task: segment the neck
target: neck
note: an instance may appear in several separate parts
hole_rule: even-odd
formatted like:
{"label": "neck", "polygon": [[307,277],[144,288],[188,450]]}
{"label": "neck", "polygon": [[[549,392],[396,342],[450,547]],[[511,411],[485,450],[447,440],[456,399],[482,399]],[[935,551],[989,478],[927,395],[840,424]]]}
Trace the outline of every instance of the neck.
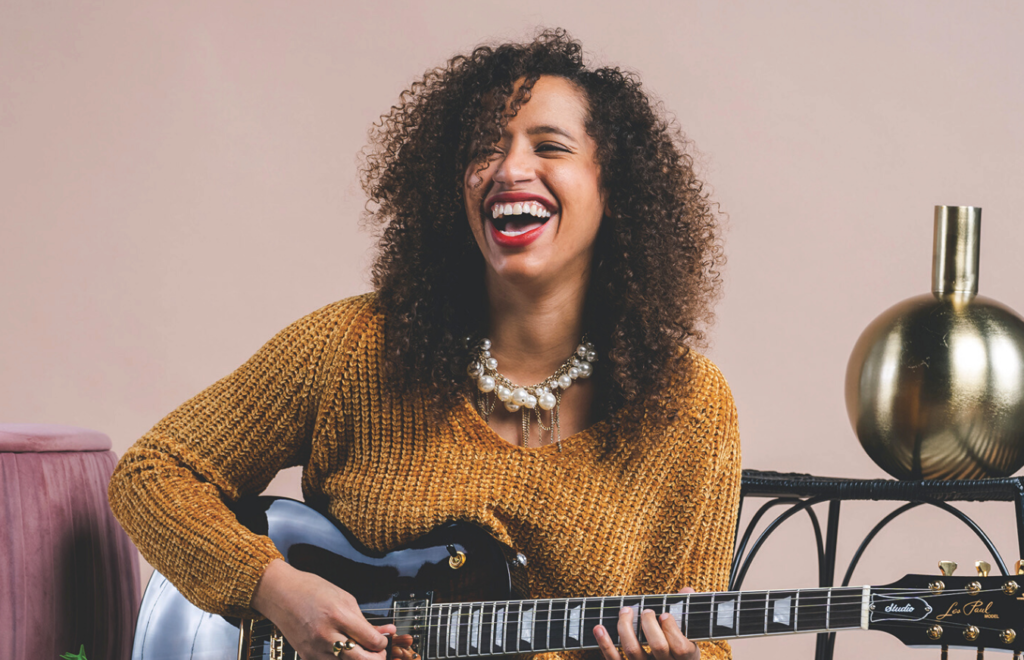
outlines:
{"label": "neck", "polygon": [[[621,607],[632,607],[636,613],[645,609],[669,613],[687,637],[694,641],[808,632],[824,632],[865,627],[870,592],[868,587],[837,587],[792,590],[551,599],[441,604],[432,606],[428,626],[427,657],[455,658],[593,648],[598,646],[592,630],[598,623],[604,626],[614,642],[618,643],[618,615]],[[647,641],[635,615],[632,625],[642,644]]]}
{"label": "neck", "polygon": [[583,311],[587,286],[587,277],[574,278],[551,285],[520,286],[498,278],[492,272],[488,272],[486,282],[489,305],[489,337],[493,343],[492,351],[499,361],[501,372],[515,382],[528,385],[546,378],[571,355],[579,343],[583,332]]}

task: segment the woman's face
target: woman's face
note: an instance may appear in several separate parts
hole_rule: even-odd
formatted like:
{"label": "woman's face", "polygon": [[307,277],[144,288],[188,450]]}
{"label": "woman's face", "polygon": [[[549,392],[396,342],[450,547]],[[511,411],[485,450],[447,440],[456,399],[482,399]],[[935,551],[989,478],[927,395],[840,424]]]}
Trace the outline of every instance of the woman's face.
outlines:
{"label": "woman's face", "polygon": [[571,83],[559,76],[541,76],[535,84],[529,100],[509,122],[485,170],[478,172],[480,162],[470,163],[464,179],[466,210],[472,232],[492,275],[514,284],[540,284],[560,280],[568,281],[588,275],[595,240],[605,208],[604,194],[600,185],[600,169],[595,159],[597,146],[585,130],[588,107],[584,95]]}

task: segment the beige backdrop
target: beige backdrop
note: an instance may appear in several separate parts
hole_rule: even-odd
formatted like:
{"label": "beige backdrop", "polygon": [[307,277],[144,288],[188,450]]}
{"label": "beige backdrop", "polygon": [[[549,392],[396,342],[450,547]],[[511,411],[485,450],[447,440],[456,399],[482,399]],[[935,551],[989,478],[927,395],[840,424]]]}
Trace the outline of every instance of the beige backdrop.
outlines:
{"label": "beige backdrop", "polygon": [[[863,327],[889,305],[929,287],[932,208],[935,203],[983,206],[981,292],[1020,310],[1024,154],[1023,5],[1017,2],[651,2],[381,2],[307,1],[48,2],[0,0],[0,421],[76,424],[108,432],[118,454],[175,405],[236,367],[281,327],[328,302],[367,290],[372,240],[357,227],[363,196],[356,182],[356,158],[369,126],[416,75],[487,38],[529,36],[537,25],[564,26],[582,40],[595,60],[634,68],[700,147],[704,173],[728,221],[726,286],[711,353],[730,381],[740,408],[745,467],[852,477],[884,477],[861,450],[846,421],[842,379],[850,349]],[[853,580],[881,584],[911,571],[932,572],[939,558],[967,564],[986,556],[981,545],[945,513],[917,510],[881,534]],[[807,519],[793,519],[789,537],[769,543],[745,586],[779,588],[815,584]],[[845,633],[836,644],[839,658],[933,658],[938,651],[910,651],[883,633]],[[737,642],[739,658],[811,657],[812,635]],[[889,504],[846,504],[839,572],[863,535]],[[1008,560],[1017,559],[1011,506],[979,504],[965,507],[989,527]],[[274,491],[295,494],[298,476],[293,470],[275,481]]]}

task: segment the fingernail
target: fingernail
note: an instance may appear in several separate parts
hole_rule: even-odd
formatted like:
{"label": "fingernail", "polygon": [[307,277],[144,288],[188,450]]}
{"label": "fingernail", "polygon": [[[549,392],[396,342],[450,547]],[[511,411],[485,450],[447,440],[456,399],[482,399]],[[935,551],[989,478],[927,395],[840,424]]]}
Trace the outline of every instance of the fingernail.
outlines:
{"label": "fingernail", "polygon": [[623,607],[620,611],[620,615],[628,612],[632,615],[634,610],[630,607]]}
{"label": "fingernail", "polygon": [[602,638],[606,635],[605,631],[603,627],[599,625],[594,628],[594,634],[596,638]]}
{"label": "fingernail", "polygon": [[659,616],[659,620],[664,621],[668,620],[669,619],[671,615],[668,613],[664,613]]}
{"label": "fingernail", "polygon": [[652,613],[653,615],[654,611],[653,610],[648,608],[643,611],[643,613]]}

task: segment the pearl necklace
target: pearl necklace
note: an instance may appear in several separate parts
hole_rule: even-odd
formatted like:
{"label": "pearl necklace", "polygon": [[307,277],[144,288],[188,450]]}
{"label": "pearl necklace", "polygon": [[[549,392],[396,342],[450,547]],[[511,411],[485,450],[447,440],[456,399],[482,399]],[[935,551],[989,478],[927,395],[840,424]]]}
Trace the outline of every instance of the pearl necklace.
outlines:
{"label": "pearl necklace", "polygon": [[[570,387],[577,378],[590,378],[593,372],[593,364],[597,359],[595,347],[584,337],[576,350],[551,376],[532,386],[524,387],[513,383],[497,370],[498,362],[491,354],[491,340],[484,338],[477,344],[475,356],[467,368],[467,374],[477,382],[477,407],[487,422],[498,400],[510,412],[522,411],[522,445],[527,447],[530,435],[530,411],[534,412],[538,426],[549,433],[549,442],[554,442],[561,452],[559,411],[562,392]],[[544,424],[541,411],[550,411],[549,425]]]}

